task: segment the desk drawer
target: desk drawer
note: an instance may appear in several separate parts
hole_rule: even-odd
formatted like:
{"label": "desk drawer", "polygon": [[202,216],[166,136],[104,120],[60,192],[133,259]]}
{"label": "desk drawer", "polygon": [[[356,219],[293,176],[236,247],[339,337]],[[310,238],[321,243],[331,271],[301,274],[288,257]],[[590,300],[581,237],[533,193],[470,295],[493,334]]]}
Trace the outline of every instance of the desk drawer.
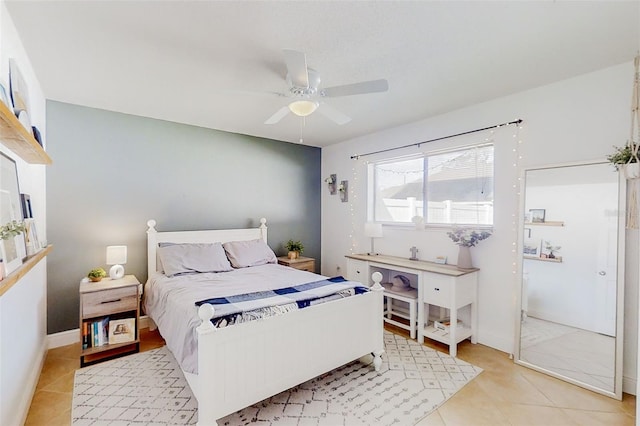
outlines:
{"label": "desk drawer", "polygon": [[449,308],[452,302],[452,281],[451,277],[437,274],[424,273],[424,303],[427,303]]}
{"label": "desk drawer", "polygon": [[82,294],[82,300],[83,318],[89,318],[121,312],[137,310],[138,298],[137,286],[130,286],[128,287],[118,288],[100,291],[85,293]]}

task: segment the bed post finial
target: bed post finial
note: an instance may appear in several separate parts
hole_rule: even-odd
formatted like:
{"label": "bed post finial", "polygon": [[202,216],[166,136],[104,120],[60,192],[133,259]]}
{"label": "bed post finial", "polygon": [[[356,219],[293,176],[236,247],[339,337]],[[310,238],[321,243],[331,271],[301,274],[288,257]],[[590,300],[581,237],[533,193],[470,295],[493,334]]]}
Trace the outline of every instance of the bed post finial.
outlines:
{"label": "bed post finial", "polygon": [[147,233],[152,232],[157,232],[155,228],[156,224],[156,221],[152,219],[151,219],[147,221],[147,224],[148,228]]}
{"label": "bed post finial", "polygon": [[259,228],[262,229],[268,228],[266,226],[266,218],[261,218],[260,220],[260,224]]}
{"label": "bed post finial", "polygon": [[214,330],[215,328],[211,322],[212,317],[213,318],[215,310],[211,304],[205,303],[200,306],[198,310],[198,315],[202,322],[197,328],[198,332],[202,332],[208,330]]}
{"label": "bed post finial", "polygon": [[380,284],[383,277],[381,273],[379,272],[374,272],[372,275],[372,279],[374,282],[373,286],[370,288],[375,291],[381,291],[385,289]]}

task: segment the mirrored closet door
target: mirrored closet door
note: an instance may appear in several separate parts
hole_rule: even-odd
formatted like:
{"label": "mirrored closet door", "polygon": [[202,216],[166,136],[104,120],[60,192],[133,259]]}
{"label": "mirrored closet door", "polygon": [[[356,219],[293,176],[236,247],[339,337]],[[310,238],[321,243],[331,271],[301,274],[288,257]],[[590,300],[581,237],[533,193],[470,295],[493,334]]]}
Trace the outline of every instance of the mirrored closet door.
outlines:
{"label": "mirrored closet door", "polygon": [[515,355],[516,363],[529,367],[603,394],[622,399],[622,343],[623,312],[625,180],[606,162],[528,169],[524,171],[521,207],[519,309]]}

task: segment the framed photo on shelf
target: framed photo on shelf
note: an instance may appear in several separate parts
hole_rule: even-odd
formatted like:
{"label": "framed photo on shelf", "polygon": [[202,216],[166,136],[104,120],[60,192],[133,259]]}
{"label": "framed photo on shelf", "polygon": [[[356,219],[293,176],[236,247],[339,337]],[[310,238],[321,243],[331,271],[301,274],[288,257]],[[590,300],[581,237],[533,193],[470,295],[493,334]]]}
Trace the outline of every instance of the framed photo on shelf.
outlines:
{"label": "framed photo on shelf", "polygon": [[124,319],[118,319],[109,321],[109,344],[125,343],[129,342],[133,342],[135,339],[135,318],[126,318]]}
{"label": "framed photo on shelf", "polygon": [[542,243],[541,239],[525,238],[523,244],[523,255],[526,257],[540,257],[541,251]]}
{"label": "framed photo on shelf", "polygon": [[26,251],[28,256],[34,255],[42,248],[38,236],[37,231],[36,224],[34,219],[30,218],[24,220],[25,228],[25,235]]}
{"label": "framed photo on shelf", "polygon": [[[0,226],[5,226],[13,221],[21,221],[23,217],[20,200],[20,195],[16,163],[11,158],[0,152]],[[5,268],[5,274],[9,274],[21,266],[26,254],[25,237],[22,233],[18,235],[7,239],[0,239],[0,255],[3,260]]]}
{"label": "framed photo on shelf", "polygon": [[531,215],[531,223],[544,223],[545,221],[545,209],[530,209],[529,211]]}

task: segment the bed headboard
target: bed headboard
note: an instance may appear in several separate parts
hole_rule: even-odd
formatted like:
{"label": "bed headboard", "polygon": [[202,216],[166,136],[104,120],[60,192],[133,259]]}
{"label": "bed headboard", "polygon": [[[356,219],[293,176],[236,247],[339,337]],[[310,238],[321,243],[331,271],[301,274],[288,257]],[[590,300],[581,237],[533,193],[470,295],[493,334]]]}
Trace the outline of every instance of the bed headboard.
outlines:
{"label": "bed headboard", "polygon": [[267,243],[267,233],[266,218],[260,218],[260,227],[256,228],[213,230],[159,232],[155,229],[156,221],[152,219],[147,222],[148,276],[150,277],[153,272],[157,271],[157,252],[158,244],[163,242],[178,243],[207,243],[218,242],[223,243],[233,241],[253,240],[261,238]]}

